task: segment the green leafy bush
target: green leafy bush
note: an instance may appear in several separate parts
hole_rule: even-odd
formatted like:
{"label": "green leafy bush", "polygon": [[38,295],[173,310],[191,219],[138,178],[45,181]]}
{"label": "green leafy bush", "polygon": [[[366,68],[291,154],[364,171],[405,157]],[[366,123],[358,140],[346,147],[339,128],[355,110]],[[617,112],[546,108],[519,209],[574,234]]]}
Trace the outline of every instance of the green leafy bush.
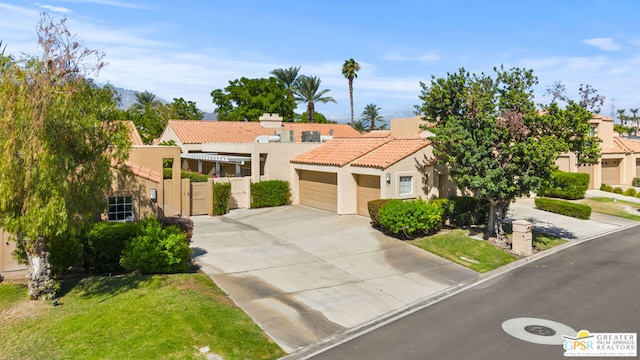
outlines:
{"label": "green leafy bush", "polygon": [[544,198],[535,198],[535,205],[538,209],[551,212],[576,218],[585,220],[590,218],[592,208],[586,205],[573,203],[567,201],[554,199]]}
{"label": "green leafy bush", "polygon": [[176,226],[168,226],[165,229],[157,218],[152,217],[144,219],[140,223],[140,233],[128,243],[123,253],[120,263],[124,267],[132,269],[142,273],[174,273],[186,271],[189,265],[191,250],[188,244],[185,240],[185,235]]}
{"label": "green leafy bush", "polygon": [[85,270],[95,273],[106,273],[119,272],[123,270],[120,264],[120,259],[128,241],[137,236],[140,229],[137,223],[101,222],[92,226],[86,235],[84,244],[85,266]]}
{"label": "green leafy bush", "polygon": [[280,206],[288,204],[291,202],[291,193],[289,183],[288,181],[278,180],[271,180],[251,184],[251,208],[256,208]]}
{"label": "green leafy bush", "polygon": [[223,215],[227,213],[228,209],[231,192],[231,184],[227,182],[223,183],[213,183],[213,211],[214,215]]}
{"label": "green leafy bush", "polygon": [[172,179],[172,169],[170,168],[163,168],[163,179]]}
{"label": "green leafy bush", "polygon": [[601,183],[600,189],[601,191],[612,192],[613,192],[613,187],[609,185],[603,183],[602,185]]}
{"label": "green leafy bush", "polygon": [[623,195],[627,196],[631,196],[634,197],[637,193],[637,191],[633,188],[626,188],[628,189],[624,190]]}
{"label": "green leafy bush", "polygon": [[375,199],[377,200],[372,200],[367,203],[368,211],[370,218],[372,222],[372,225],[377,226],[379,225],[379,212],[381,207],[389,201],[389,199]]}
{"label": "green leafy bush", "polygon": [[634,177],[632,181],[632,185],[635,187],[640,187],[640,177]]}
{"label": "green leafy bush", "polygon": [[552,174],[548,184],[542,187],[538,192],[539,196],[558,198],[572,200],[580,199],[584,197],[589,186],[589,182],[590,178],[589,174],[583,173],[574,173],[558,171],[552,172]]}
{"label": "green leafy bush", "polygon": [[47,249],[50,254],[50,261],[52,268],[52,272],[55,274],[62,274],[66,272],[71,268],[77,265],[82,265],[82,241],[80,237],[67,232],[62,234],[48,238],[47,241]]}
{"label": "green leafy bush", "polygon": [[490,203],[486,200],[480,200],[476,197],[462,196],[454,196],[449,199],[452,205],[452,209],[448,218],[451,225],[456,226],[466,226],[486,223],[490,209]]}
{"label": "green leafy bush", "polygon": [[444,198],[436,198],[438,199],[433,199],[429,201],[430,203],[435,204],[441,207],[442,207],[443,211],[442,218],[442,226],[444,226],[447,220],[450,220],[452,213],[453,215],[454,208],[454,204],[450,199]]}
{"label": "green leafy bush", "polygon": [[174,226],[181,230],[182,233],[185,234],[185,241],[188,245],[191,242],[193,233],[194,226],[193,222],[190,218],[180,217],[164,217],[159,219],[163,226],[163,227]]}
{"label": "green leafy bush", "polygon": [[181,170],[181,177],[184,179],[189,179],[193,182],[207,182],[209,178],[212,178],[210,176],[202,174],[196,172]]}
{"label": "green leafy bush", "polygon": [[381,227],[395,234],[402,233],[405,237],[409,238],[416,234],[427,234],[437,232],[442,227],[442,217],[444,210],[438,203],[428,203],[421,199],[407,201],[403,201],[398,199],[391,199],[379,209],[379,222]]}
{"label": "green leafy bush", "polygon": [[612,192],[616,194],[623,194],[624,190],[620,187],[615,187],[617,188],[613,188]]}

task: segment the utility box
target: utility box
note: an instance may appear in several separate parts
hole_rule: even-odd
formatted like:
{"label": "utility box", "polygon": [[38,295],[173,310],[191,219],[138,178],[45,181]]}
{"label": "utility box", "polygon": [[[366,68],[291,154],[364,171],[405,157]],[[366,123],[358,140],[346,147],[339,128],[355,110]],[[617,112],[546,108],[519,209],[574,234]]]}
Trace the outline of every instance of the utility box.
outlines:
{"label": "utility box", "polygon": [[512,250],[517,253],[527,256],[532,254],[532,224],[525,220],[517,220],[512,223],[513,230],[512,237]]}

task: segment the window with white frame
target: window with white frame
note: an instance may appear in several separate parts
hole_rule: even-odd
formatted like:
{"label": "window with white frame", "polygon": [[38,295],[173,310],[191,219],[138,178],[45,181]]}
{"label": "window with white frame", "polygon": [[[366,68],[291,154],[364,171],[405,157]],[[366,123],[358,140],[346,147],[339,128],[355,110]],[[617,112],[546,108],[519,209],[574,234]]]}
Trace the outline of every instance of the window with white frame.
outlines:
{"label": "window with white frame", "polygon": [[402,195],[409,195],[413,193],[413,176],[400,176],[399,179],[399,194]]}
{"label": "window with white frame", "polygon": [[114,196],[108,198],[108,221],[133,221],[133,198],[130,194],[125,196]]}

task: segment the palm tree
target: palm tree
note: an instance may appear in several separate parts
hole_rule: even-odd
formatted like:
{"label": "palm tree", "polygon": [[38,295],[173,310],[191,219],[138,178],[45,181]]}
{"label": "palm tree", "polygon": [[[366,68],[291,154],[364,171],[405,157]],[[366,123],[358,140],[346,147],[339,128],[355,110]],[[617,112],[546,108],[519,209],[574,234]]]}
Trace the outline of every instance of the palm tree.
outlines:
{"label": "palm tree", "polygon": [[[290,99],[294,98],[293,92],[297,82],[299,78],[298,74],[301,67],[295,67],[291,67],[287,69],[280,68],[275,69],[269,73],[276,77],[277,80],[283,84],[287,93],[287,98]],[[293,121],[293,113],[290,120]]]}
{"label": "palm tree", "polygon": [[129,107],[129,110],[135,112],[145,112],[149,107],[158,108],[162,103],[158,100],[156,100],[156,95],[150,92],[145,90],[144,92],[138,93],[135,94],[136,102]]}
{"label": "palm tree", "polygon": [[323,103],[331,102],[336,103],[333,97],[323,96],[331,90],[325,89],[319,91],[321,80],[315,76],[307,76],[301,75],[293,91],[296,101],[307,103],[308,123],[315,123],[315,108],[314,103],[318,102]]}
{"label": "palm tree", "polygon": [[624,114],[626,110],[624,109],[618,109],[615,111],[617,111],[619,115],[618,117],[620,121],[620,123],[626,126],[626,116]]}
{"label": "palm tree", "polygon": [[633,115],[633,119],[632,119],[635,123],[636,127],[635,125],[634,135],[637,136],[638,132],[638,128],[640,125],[639,120],[640,120],[637,116],[638,111],[640,111],[640,109],[638,108],[631,108],[630,111]]}
{"label": "palm tree", "polygon": [[360,70],[360,66],[354,59],[350,59],[345,61],[342,68],[342,73],[344,77],[348,79],[349,85],[350,104],[351,110],[351,125],[354,126],[354,117],[353,94],[353,79],[358,77],[356,72]]}
{"label": "palm tree", "polygon": [[361,115],[361,120],[366,121],[370,123],[369,130],[377,130],[375,123],[383,120],[383,117],[379,113],[380,108],[376,104],[371,103],[371,104],[366,105]]}

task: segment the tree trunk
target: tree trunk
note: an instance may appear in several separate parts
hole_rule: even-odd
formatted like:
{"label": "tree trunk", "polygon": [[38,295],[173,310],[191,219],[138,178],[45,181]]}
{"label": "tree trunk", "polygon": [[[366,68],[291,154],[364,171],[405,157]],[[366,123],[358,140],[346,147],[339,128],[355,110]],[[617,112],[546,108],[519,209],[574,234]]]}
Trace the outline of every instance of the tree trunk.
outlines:
{"label": "tree trunk", "polygon": [[308,118],[308,123],[314,123],[315,121],[315,112],[314,105],[313,101],[309,101],[308,104],[307,114]]}
{"label": "tree trunk", "polygon": [[488,201],[490,201],[489,222],[486,230],[485,237],[487,239],[492,237],[496,238],[498,243],[503,243],[507,240],[503,230],[502,221],[504,217],[504,212],[506,205],[509,201],[502,199],[493,199],[493,198]]}
{"label": "tree trunk", "polygon": [[353,96],[353,79],[351,78],[349,78],[349,90],[350,98],[351,118],[351,127],[354,127],[354,115]]}
{"label": "tree trunk", "polygon": [[43,299],[48,300],[53,299],[55,295],[55,290],[54,281],[51,275],[51,265],[49,261],[49,254],[46,248],[46,242],[44,237],[41,236],[31,244],[25,246],[26,254],[29,262],[28,283],[28,288],[29,296],[31,300]]}

